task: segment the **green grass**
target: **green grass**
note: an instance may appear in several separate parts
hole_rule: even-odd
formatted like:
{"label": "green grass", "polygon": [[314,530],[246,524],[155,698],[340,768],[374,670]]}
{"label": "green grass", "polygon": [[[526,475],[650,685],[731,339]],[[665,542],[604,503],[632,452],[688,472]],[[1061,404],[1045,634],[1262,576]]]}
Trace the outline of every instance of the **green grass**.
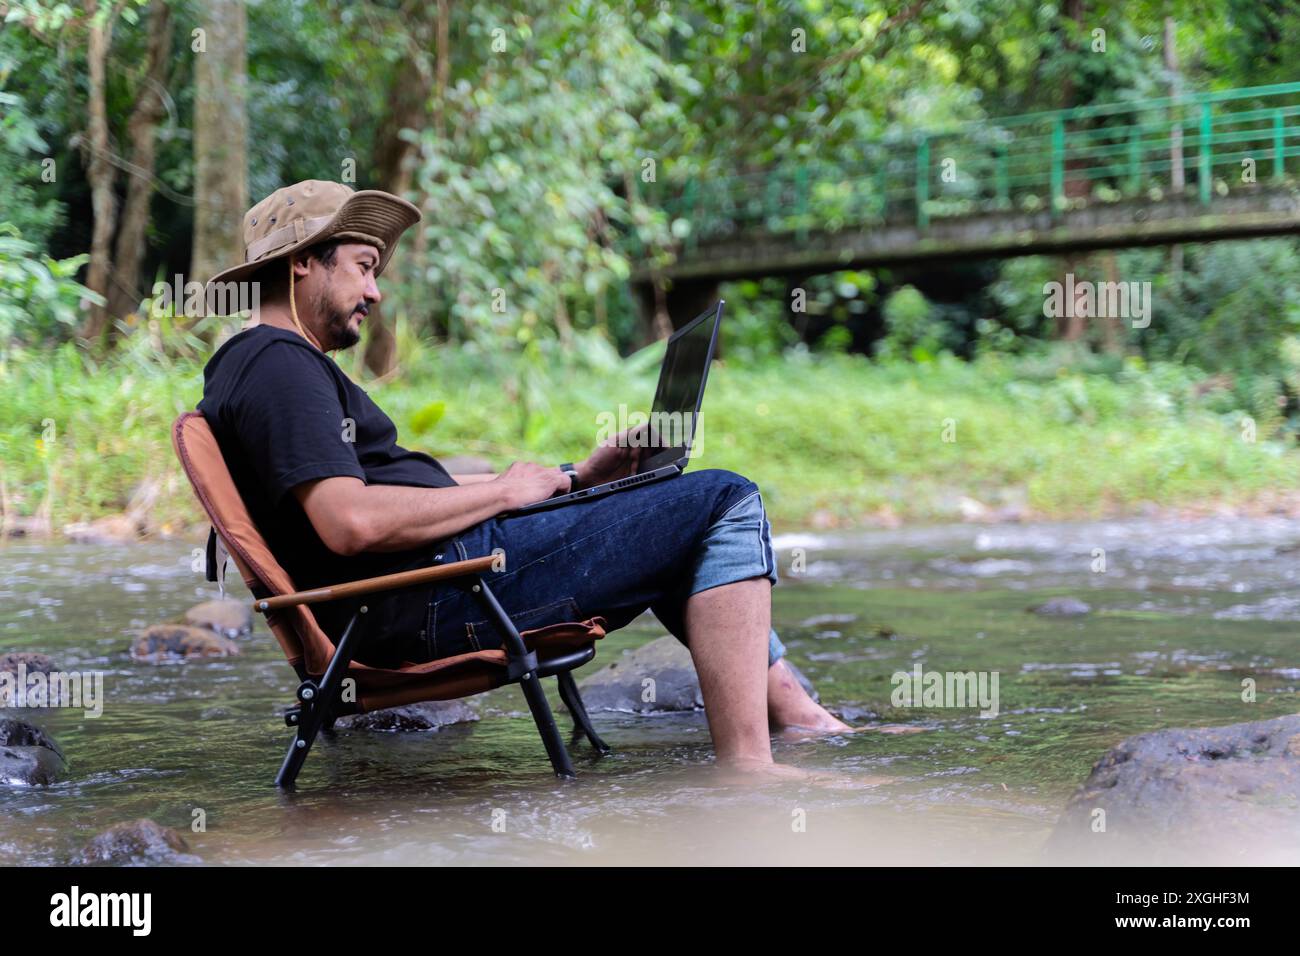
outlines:
{"label": "green grass", "polygon": [[[878,365],[856,356],[799,354],[751,365],[720,363],[711,373],[703,426],[703,452],[694,466],[739,470],[760,484],[777,527],[853,526],[891,515],[912,521],[956,518],[963,495],[989,505],[1015,501],[1039,518],[1093,517],[1130,511],[1148,502],[1165,506],[1208,502],[1244,504],[1300,488],[1300,450],[1263,437],[1271,423],[1259,424],[1260,441],[1244,441],[1238,414],[1215,413],[1197,396],[1195,375],[1178,368],[1129,365],[1117,374],[1083,374],[1039,362],[997,360]],[[202,361],[167,359],[140,336],[112,360],[96,367],[72,347],[15,355],[0,371],[0,475],[12,515],[48,511],[53,527],[123,511],[141,482],[152,482],[162,491],[150,514],[153,525],[167,531],[201,519],[169,446],[168,423],[201,397]],[[535,347],[509,359],[474,350],[403,342],[403,367],[390,381],[365,386],[397,422],[401,443],[439,455],[476,454],[501,467],[516,457],[552,462],[582,457],[597,438],[598,414],[649,402],[659,358],[654,348],[623,361],[596,340],[585,339],[566,357]],[[54,421],[53,443],[40,442],[46,420]],[[358,356],[346,355],[341,364],[352,373]]]}

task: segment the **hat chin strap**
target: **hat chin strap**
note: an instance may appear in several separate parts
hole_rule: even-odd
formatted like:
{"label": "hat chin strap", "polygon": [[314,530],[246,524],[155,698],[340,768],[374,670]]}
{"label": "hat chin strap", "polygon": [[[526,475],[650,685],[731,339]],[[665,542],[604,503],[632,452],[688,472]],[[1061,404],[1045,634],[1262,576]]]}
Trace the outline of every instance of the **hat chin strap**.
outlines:
{"label": "hat chin strap", "polygon": [[302,336],[323,352],[319,342],[306,331],[299,318],[296,310],[295,285],[293,271],[293,256],[287,258],[289,265],[289,292],[291,319]]}

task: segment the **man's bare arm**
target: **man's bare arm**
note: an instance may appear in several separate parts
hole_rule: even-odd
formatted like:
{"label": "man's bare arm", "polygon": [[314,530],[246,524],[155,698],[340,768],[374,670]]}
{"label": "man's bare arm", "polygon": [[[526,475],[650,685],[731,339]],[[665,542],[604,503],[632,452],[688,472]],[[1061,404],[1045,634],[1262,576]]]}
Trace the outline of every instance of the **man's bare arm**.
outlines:
{"label": "man's bare arm", "polygon": [[472,474],[452,474],[451,477],[461,486],[480,483],[493,480],[499,476],[494,473],[474,473]]}
{"label": "man's bare arm", "polygon": [[471,484],[438,489],[368,484],[354,477],[334,477],[304,483],[292,489],[324,545],[340,555],[354,555],[362,552],[405,550],[448,537],[500,513],[537,501],[569,488],[569,479],[557,468],[547,468],[537,464],[516,462],[501,474]]}

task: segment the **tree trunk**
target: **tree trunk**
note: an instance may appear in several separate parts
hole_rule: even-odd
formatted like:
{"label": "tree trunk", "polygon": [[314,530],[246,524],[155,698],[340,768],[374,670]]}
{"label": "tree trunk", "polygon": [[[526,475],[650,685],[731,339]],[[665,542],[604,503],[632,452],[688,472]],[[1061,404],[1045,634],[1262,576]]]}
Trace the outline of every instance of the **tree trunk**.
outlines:
{"label": "tree trunk", "polygon": [[[1175,40],[1175,20],[1171,17],[1166,17],[1164,23],[1164,64],[1169,74],[1170,96],[1175,98],[1181,93],[1181,75],[1179,70]],[[1171,130],[1170,164],[1170,178],[1171,192],[1177,196],[1185,191],[1185,176],[1181,125],[1176,125]],[[1183,247],[1175,243],[1169,250],[1170,272],[1175,285],[1181,283],[1183,268]],[[1180,119],[1180,107],[1174,105],[1171,109],[1171,120]]]}
{"label": "tree trunk", "polygon": [[164,0],[151,0],[150,9],[147,69],[142,81],[128,126],[128,138],[132,145],[131,158],[132,174],[129,180],[114,256],[114,280],[109,302],[109,314],[115,318],[123,317],[136,308],[144,297],[137,285],[145,247],[145,235],[148,222],[156,153],[155,132],[165,113],[164,93],[168,72],[173,22],[170,9]]}
{"label": "tree trunk", "polygon": [[[407,61],[415,70],[400,69],[395,72],[389,99],[392,106],[377,134],[374,153],[375,180],[380,188],[405,198],[412,188],[413,168],[419,144],[400,136],[404,129],[421,129],[429,120],[429,107],[434,81],[427,64],[421,56]],[[388,374],[396,365],[396,336],[389,322],[384,319],[382,304],[372,309],[366,324],[368,329],[364,360],[367,370],[376,377]],[[446,0],[438,0],[436,23],[430,24],[426,17],[427,5],[418,2],[405,4],[403,19],[409,26],[413,44],[419,49],[426,49],[432,32],[438,37],[439,76],[442,77],[448,13]],[[396,262],[395,267],[408,275],[412,273],[409,257],[406,263]]]}
{"label": "tree trunk", "polygon": [[[112,271],[111,246],[116,224],[115,171],[110,161],[111,147],[106,100],[106,67],[114,23],[120,7],[115,5],[102,17],[99,2],[92,0],[87,4],[89,26],[87,50],[88,78],[87,135],[83,144],[94,219],[89,263],[85,285],[107,299],[109,278]],[[101,341],[108,325],[109,313],[105,306],[93,305],[78,334],[92,344]]]}
{"label": "tree trunk", "polygon": [[242,218],[249,205],[247,166],[247,131],[246,12],[243,0],[204,0],[199,11],[207,51],[197,52],[194,133],[195,183],[195,215],[190,279],[204,282],[223,269],[243,261]]}
{"label": "tree trunk", "polygon": [[[1180,123],[1181,117],[1181,106],[1172,105],[1170,115],[1173,125],[1170,132],[1171,191],[1175,194],[1181,194],[1185,187],[1185,176],[1182,143],[1183,135]],[[1177,98],[1181,91],[1181,79],[1179,71],[1175,41],[1175,21],[1170,16],[1164,20],[1164,64],[1169,76],[1169,93],[1171,98]]]}

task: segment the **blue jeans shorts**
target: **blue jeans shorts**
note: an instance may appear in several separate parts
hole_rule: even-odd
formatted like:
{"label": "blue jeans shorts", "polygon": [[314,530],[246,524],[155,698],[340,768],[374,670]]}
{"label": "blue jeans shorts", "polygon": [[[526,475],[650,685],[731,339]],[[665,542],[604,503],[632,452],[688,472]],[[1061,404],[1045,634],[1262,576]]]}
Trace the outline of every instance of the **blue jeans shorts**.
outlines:
{"label": "blue jeans shorts", "polygon": [[[597,616],[605,617],[608,631],[622,628],[649,608],[672,634],[685,644],[684,601],[694,593],[744,579],[766,576],[775,586],[778,576],[770,529],[757,484],[733,472],[708,468],[587,501],[522,515],[499,516],[474,526],[436,547],[429,561],[455,561],[505,552],[505,570],[486,575],[494,594],[520,631]],[[449,584],[401,593],[379,603],[369,631],[383,643],[365,642],[357,659],[374,666],[395,666],[402,662],[422,662],[501,645],[503,639],[476,596]],[[769,636],[769,666],[784,655],[786,650],[773,629]]]}

